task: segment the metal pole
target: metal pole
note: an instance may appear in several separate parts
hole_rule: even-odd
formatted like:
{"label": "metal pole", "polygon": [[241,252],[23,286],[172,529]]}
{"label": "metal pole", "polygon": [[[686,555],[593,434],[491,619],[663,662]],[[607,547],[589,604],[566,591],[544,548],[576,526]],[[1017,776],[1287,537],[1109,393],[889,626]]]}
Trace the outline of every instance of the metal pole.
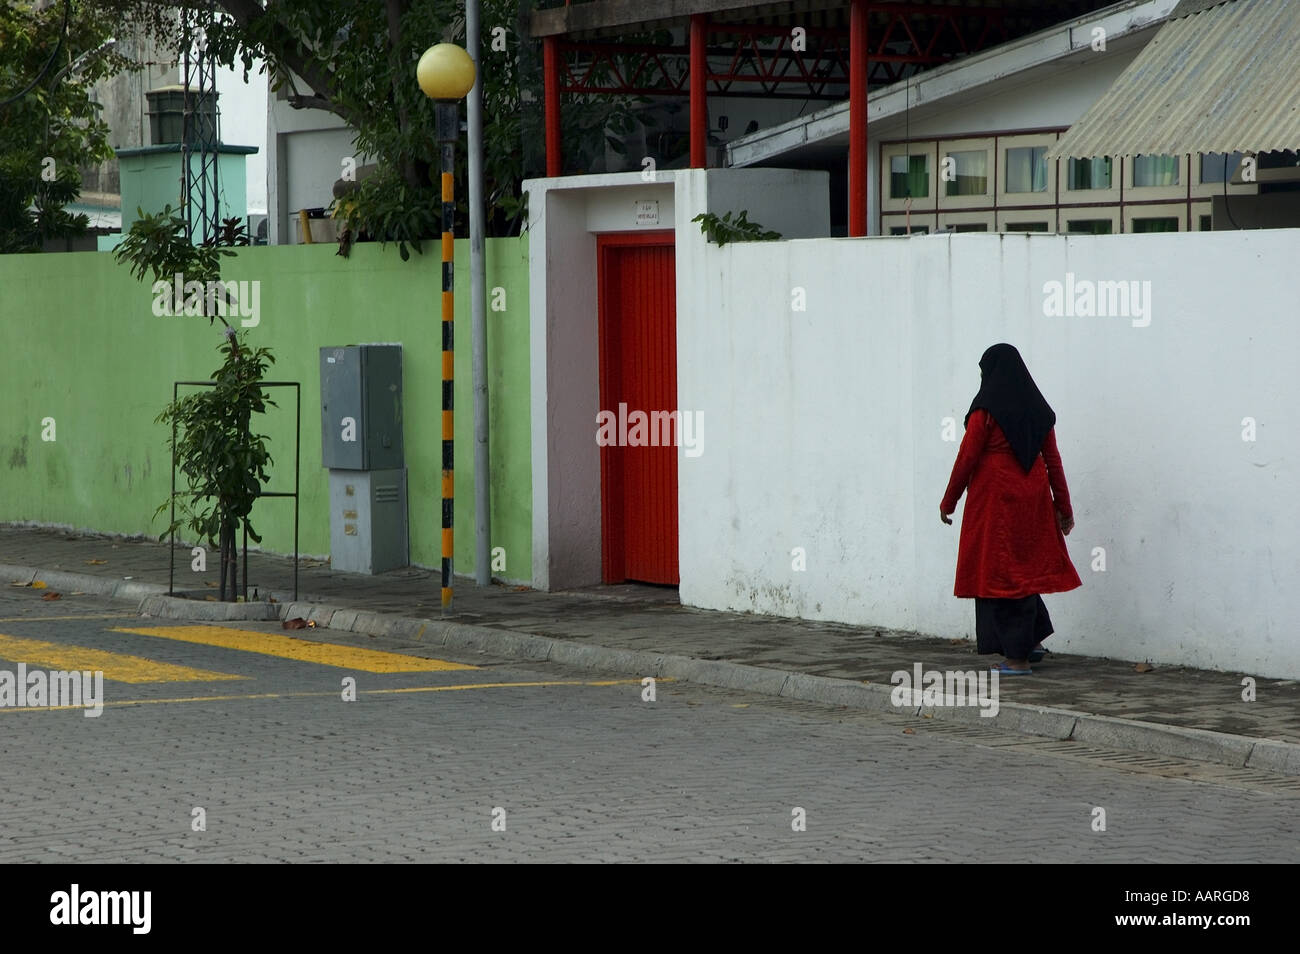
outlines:
{"label": "metal pole", "polygon": [[436,104],[436,123],[441,156],[442,238],[442,291],[441,300],[442,354],[442,436],[441,607],[444,614],[451,613],[453,602],[454,507],[454,176],[455,142],[459,134],[458,101],[438,100]]}
{"label": "metal pole", "polygon": [[301,407],[301,388],[300,383],[294,383],[296,398],[295,444],[294,516],[294,601],[299,599],[299,527],[300,461]]}
{"label": "metal pole", "polygon": [[560,104],[559,64],[561,53],[558,47],[558,40],[552,36],[545,36],[543,41],[544,103],[546,166],[546,177],[557,177],[562,175],[563,164],[561,150],[562,146]]}
{"label": "metal pole", "polygon": [[482,69],[480,63],[480,0],[466,0],[467,52],[476,65],[476,79],[468,99],[468,162],[472,375],[474,434],[476,546],[475,579],[479,586],[491,585],[491,573],[489,405],[487,351],[485,249],[485,215],[483,189]]}
{"label": "metal pole", "polygon": [[[175,519],[176,473],[176,452],[177,424],[174,414],[172,419],[171,466],[171,482],[170,511],[172,528],[170,537],[170,552],[169,583],[168,596],[174,596],[174,590]],[[178,383],[174,383],[172,408],[174,409],[178,398]]]}
{"label": "metal pole", "polygon": [[868,115],[867,105],[868,101],[868,12],[866,0],[854,0],[850,14],[850,88],[848,182],[849,192],[848,235],[852,237],[866,236],[868,231],[867,214],[868,142],[867,137]]}
{"label": "metal pole", "polygon": [[689,21],[689,86],[690,168],[707,168],[707,141],[708,125],[707,102],[707,22],[705,14],[691,14]]}

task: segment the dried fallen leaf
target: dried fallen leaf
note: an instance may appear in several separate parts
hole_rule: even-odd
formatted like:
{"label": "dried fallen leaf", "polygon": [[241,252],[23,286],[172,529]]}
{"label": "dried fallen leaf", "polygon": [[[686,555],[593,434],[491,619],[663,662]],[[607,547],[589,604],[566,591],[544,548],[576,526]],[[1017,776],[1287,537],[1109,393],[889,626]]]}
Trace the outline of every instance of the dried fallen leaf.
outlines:
{"label": "dried fallen leaf", "polygon": [[219,584],[219,583],[215,581],[204,581],[205,586],[216,588]]}
{"label": "dried fallen leaf", "polygon": [[108,561],[100,559],[92,559],[87,561],[86,560],[87,565],[102,565],[107,564]]}
{"label": "dried fallen leaf", "polygon": [[530,589],[528,586],[521,585],[512,587],[512,591],[519,592],[526,591]]}
{"label": "dried fallen leaf", "polygon": [[1135,671],[1142,673],[1153,671],[1155,667],[1146,662],[1136,664]]}
{"label": "dried fallen leaf", "polygon": [[928,719],[933,719],[935,714],[931,713],[927,713],[929,714],[923,714],[922,717]]}
{"label": "dried fallen leaf", "polygon": [[948,645],[965,645],[967,641],[963,639],[948,639]]}
{"label": "dried fallen leaf", "polygon": [[910,728],[906,728],[902,730],[903,734],[915,735],[915,731]]}
{"label": "dried fallen leaf", "polygon": [[61,594],[53,590],[42,595],[42,600],[47,601],[53,601],[61,598]]}
{"label": "dried fallen leaf", "polygon": [[307,628],[308,624],[307,620],[301,617],[297,618],[286,619],[282,624],[283,629],[294,630]]}
{"label": "dried fallen leaf", "polygon": [[36,580],[30,584],[32,588],[43,589],[47,587],[46,583],[42,581]]}
{"label": "dried fallen leaf", "polygon": [[215,602],[216,600],[217,602],[216,597],[209,595],[208,595],[203,598],[207,601],[211,601]]}

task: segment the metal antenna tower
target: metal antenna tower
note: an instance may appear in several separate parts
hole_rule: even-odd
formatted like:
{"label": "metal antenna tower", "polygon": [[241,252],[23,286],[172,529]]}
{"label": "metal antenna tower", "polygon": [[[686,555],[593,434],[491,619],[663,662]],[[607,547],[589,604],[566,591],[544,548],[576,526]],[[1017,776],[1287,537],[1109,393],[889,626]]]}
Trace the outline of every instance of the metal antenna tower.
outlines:
{"label": "metal antenna tower", "polygon": [[217,112],[216,61],[207,51],[207,27],[215,20],[215,0],[202,0],[197,6],[182,9],[183,25],[182,44],[184,105],[181,143],[182,159],[182,197],[191,241],[201,242],[216,235],[221,223],[218,182],[219,136]]}

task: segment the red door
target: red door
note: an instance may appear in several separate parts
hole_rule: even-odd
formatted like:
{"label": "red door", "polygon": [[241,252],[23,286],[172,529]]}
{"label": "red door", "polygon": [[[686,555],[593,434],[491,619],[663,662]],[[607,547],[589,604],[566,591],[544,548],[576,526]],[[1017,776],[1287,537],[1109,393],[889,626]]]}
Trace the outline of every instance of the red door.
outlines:
{"label": "red door", "polygon": [[[597,237],[600,353],[600,410],[613,414],[615,442],[601,445],[602,572],[606,584],[630,580],[675,585],[679,583],[678,547],[677,418],[673,420],[667,440],[663,419],[652,413],[676,411],[675,271],[672,231],[603,235]],[[648,423],[638,430],[635,413],[644,413]]]}

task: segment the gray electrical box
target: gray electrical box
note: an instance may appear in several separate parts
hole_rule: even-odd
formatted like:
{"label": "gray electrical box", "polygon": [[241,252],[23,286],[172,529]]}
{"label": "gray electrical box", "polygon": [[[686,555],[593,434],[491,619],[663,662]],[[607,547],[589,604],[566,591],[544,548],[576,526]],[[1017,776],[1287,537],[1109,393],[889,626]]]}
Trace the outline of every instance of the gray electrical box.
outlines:
{"label": "gray electrical box", "polygon": [[375,345],[320,348],[322,447],[323,466],[333,469],[362,470],[381,470],[404,466],[401,345]]}
{"label": "gray electrical box", "polygon": [[331,514],[331,566],[333,570],[363,573],[377,573],[409,565],[407,521],[406,468],[364,471],[331,470],[329,474],[329,490]]}
{"label": "gray electrical box", "polygon": [[373,574],[409,565],[406,473],[404,465],[402,398],[402,357],[400,345],[370,344],[320,348],[321,411],[323,465],[329,469],[331,565],[335,570]]}

